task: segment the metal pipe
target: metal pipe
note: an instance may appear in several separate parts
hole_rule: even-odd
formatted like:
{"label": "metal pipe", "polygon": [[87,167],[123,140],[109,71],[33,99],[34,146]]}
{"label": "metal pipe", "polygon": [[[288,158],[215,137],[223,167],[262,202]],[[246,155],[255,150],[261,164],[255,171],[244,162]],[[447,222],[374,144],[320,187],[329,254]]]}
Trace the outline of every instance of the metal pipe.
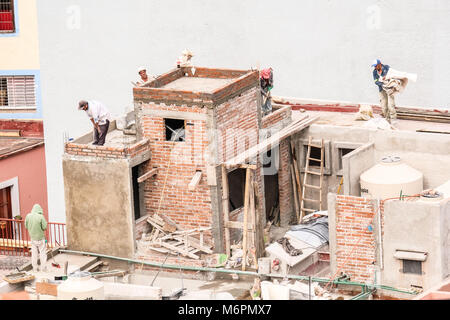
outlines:
{"label": "metal pipe", "polygon": [[61,249],[58,251],[65,253],[69,253],[93,256],[112,259],[155,267],[171,269],[181,269],[191,271],[217,272],[219,273],[236,274],[263,277],[279,278],[296,280],[309,281],[309,279],[316,282],[323,283],[328,283],[345,285],[360,286],[364,292],[366,292],[366,288],[375,289],[377,288],[416,295],[416,293],[401,290],[386,286],[374,285],[370,285],[363,283],[351,281],[334,280],[332,281],[326,278],[317,278],[308,276],[294,275],[266,274],[261,274],[257,272],[227,269],[189,266],[162,264],[156,263],[133,259],[125,258],[89,252],[76,251],[72,250]]}

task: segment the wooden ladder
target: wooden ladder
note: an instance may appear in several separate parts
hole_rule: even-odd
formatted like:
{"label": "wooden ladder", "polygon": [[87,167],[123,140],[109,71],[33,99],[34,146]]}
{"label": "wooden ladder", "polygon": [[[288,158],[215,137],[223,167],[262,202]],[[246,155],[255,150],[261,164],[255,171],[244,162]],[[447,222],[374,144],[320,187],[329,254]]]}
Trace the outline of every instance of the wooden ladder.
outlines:
{"label": "wooden ladder", "polygon": [[[322,188],[323,184],[324,162],[324,142],[322,138],[320,141],[320,145],[312,144],[312,136],[309,137],[307,155],[305,159],[305,164],[304,179],[302,189],[301,212],[300,223],[306,213],[310,213],[318,210],[310,208],[305,207],[305,202],[314,203],[319,203],[319,211],[323,210],[322,209]],[[311,189],[314,191],[319,191],[319,200],[307,198],[305,196],[307,189]],[[308,184],[308,175],[316,176],[320,176],[319,181],[319,186],[310,184]],[[320,148],[321,152],[320,159],[312,158],[311,155],[311,147]],[[315,171],[311,170],[309,165],[310,161],[312,161],[320,163],[320,172]]]}

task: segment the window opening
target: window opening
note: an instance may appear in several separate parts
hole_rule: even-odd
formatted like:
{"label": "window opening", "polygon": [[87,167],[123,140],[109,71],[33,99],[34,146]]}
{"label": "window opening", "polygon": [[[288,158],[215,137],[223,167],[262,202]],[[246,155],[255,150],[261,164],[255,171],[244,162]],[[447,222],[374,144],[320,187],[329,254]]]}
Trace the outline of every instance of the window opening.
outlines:
{"label": "window opening", "polygon": [[185,141],[185,122],[184,120],[174,119],[164,119],[165,126],[166,130],[166,141],[177,141],[175,142]]}

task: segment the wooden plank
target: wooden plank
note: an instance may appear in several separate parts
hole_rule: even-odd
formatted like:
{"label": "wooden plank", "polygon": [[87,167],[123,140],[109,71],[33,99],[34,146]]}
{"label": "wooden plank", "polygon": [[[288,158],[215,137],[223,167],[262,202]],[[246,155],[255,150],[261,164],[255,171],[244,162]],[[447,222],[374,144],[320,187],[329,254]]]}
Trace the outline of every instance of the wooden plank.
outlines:
{"label": "wooden plank", "polygon": [[297,132],[302,130],[307,127],[319,118],[318,115],[309,119],[307,115],[305,117],[293,122],[293,123],[277,132],[269,138],[258,144],[250,148],[244,152],[233,158],[225,162],[226,167],[233,167],[242,164],[247,163],[251,158],[255,157],[261,153],[266,151],[272,148],[285,138]]}
{"label": "wooden plank", "polygon": [[152,250],[163,253],[171,253],[171,251],[165,249],[152,246],[148,246],[147,248],[151,250]]}
{"label": "wooden plank", "polygon": [[148,222],[154,227],[165,234],[165,233],[161,226],[160,226],[156,223],[149,217],[148,219],[147,217],[147,222]]}
{"label": "wooden plank", "polygon": [[248,218],[249,196],[250,188],[251,188],[250,184],[251,169],[247,168],[246,171],[245,193],[244,196],[244,207],[243,228],[243,243],[242,248],[243,252],[242,263],[242,270],[245,271],[246,269],[247,247],[247,237],[248,229],[247,231]]}
{"label": "wooden plank", "polygon": [[165,242],[161,242],[160,244],[161,246],[173,251],[178,252],[185,256],[187,256],[197,260],[199,259],[199,256],[198,256],[173,245],[169,244]]}
{"label": "wooden plank", "polygon": [[302,193],[302,187],[300,174],[297,160],[295,144],[291,138],[291,151],[293,162],[295,177],[297,183],[298,201],[300,205],[301,203],[303,198]]}
{"label": "wooden plank", "polygon": [[156,174],[157,174],[158,168],[155,168],[146,173],[141,176],[137,179],[138,183],[140,183],[153,176]]}
{"label": "wooden plank", "polygon": [[[225,223],[225,227],[227,228],[238,229],[243,229],[243,222],[239,221],[229,221]],[[253,231],[253,224],[247,224],[247,230],[249,231]]]}
{"label": "wooden plank", "polygon": [[191,181],[188,186],[188,189],[191,191],[195,190],[195,189],[198,185],[199,184],[201,179],[202,173],[201,171],[197,171],[193,177]]}
{"label": "wooden plank", "polygon": [[[196,238],[188,236],[189,246],[193,247],[206,253],[211,254],[213,253],[213,249],[212,251],[211,248],[201,244]],[[176,239],[182,240],[183,238],[182,239],[181,235],[179,239],[177,235]]]}
{"label": "wooden plank", "polygon": [[292,185],[293,187],[293,193],[295,210],[297,221],[299,221],[300,216],[300,212],[298,196],[297,184],[296,182],[294,170],[293,165],[291,162],[290,168]]}
{"label": "wooden plank", "polygon": [[224,218],[225,232],[225,241],[226,253],[229,258],[231,256],[230,241],[230,231],[228,226],[227,225],[229,221],[229,192],[228,179],[226,167],[223,165],[221,166],[222,176],[222,206]]}

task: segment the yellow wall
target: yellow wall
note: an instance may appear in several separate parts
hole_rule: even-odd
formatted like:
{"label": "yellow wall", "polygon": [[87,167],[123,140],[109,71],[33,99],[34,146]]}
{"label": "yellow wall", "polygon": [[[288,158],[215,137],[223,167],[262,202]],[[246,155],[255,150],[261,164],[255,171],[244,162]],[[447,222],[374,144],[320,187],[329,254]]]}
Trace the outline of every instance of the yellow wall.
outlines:
{"label": "yellow wall", "polygon": [[18,35],[9,37],[7,36],[0,36],[0,58],[1,64],[0,68],[3,70],[15,70],[40,69],[39,60],[38,30],[36,0],[17,0],[18,8],[15,8],[15,14],[18,14],[18,22],[19,26]]}

